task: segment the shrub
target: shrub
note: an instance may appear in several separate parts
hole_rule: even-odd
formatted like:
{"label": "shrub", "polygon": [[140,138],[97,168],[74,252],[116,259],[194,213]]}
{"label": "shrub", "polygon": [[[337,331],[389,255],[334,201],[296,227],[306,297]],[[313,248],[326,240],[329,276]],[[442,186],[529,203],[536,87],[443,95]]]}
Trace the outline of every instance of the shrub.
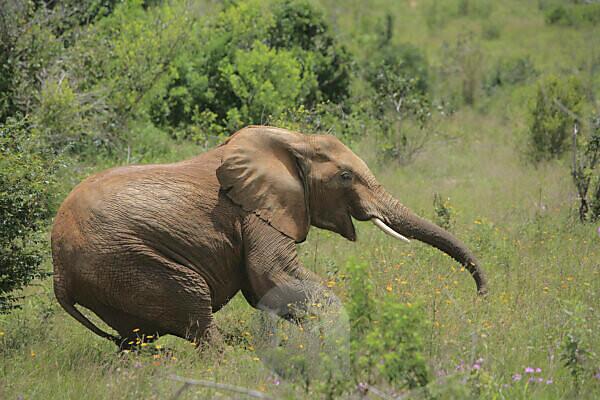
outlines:
{"label": "shrub", "polygon": [[30,112],[37,102],[36,94],[40,87],[39,78],[44,76],[47,70],[63,50],[63,44],[54,34],[54,28],[58,22],[51,12],[46,13],[44,8],[39,9],[34,2],[25,2],[13,0],[3,1],[0,10],[0,123],[4,122],[9,117],[20,113],[25,114]]}
{"label": "shrub", "polygon": [[52,184],[51,170],[45,158],[35,150],[36,138],[32,136],[29,124],[23,120],[8,119],[0,128],[0,313],[5,313],[16,307],[17,296],[13,292],[28,284],[32,279],[44,275],[40,268],[43,257],[43,252],[38,232],[44,225],[45,219],[49,216]]}
{"label": "shrub", "polygon": [[579,198],[580,205],[579,210],[579,217],[581,222],[590,221],[594,222],[600,220],[600,116],[591,119],[589,128],[590,134],[578,136],[574,149],[573,162],[571,173]]}
{"label": "shrub", "polygon": [[311,107],[321,102],[343,103],[349,95],[351,58],[345,47],[337,43],[330,30],[322,11],[314,6],[307,0],[282,0],[276,2],[273,13],[275,24],[269,31],[268,43],[275,49],[293,49],[299,59],[304,69],[303,74],[315,74],[317,83],[305,97],[306,101],[305,105]]}
{"label": "shrub", "polygon": [[600,4],[596,3],[589,3],[585,4],[556,4],[547,8],[545,15],[545,22],[550,25],[573,26],[579,26],[585,24],[595,25],[600,24]]}
{"label": "shrub", "polygon": [[501,35],[502,30],[500,25],[494,22],[490,21],[485,21],[482,25],[482,37],[486,40],[494,40],[498,39]]}
{"label": "shrub", "polygon": [[450,205],[450,198],[443,199],[441,195],[437,193],[434,193],[433,205],[435,214],[433,220],[436,224],[443,228],[447,230],[451,230],[454,226],[455,222],[454,208]]}
{"label": "shrub", "polygon": [[458,84],[458,88],[452,88],[453,92],[458,94],[466,105],[474,105],[481,83],[482,67],[484,59],[479,43],[475,40],[472,32],[465,34],[461,34],[453,45],[444,44],[443,51],[443,57],[447,60],[442,70],[442,79],[449,80],[451,85]]}
{"label": "shrub", "polygon": [[424,330],[424,321],[422,315],[422,309],[411,304],[400,304],[390,293],[379,299],[375,299],[373,287],[366,264],[348,263],[350,282],[348,289],[349,297],[346,305],[350,322],[351,336],[350,335],[351,360],[356,384],[372,384],[385,382],[391,385],[394,389],[413,388],[426,385],[429,381],[428,367],[422,355],[424,348],[423,334]]}
{"label": "shrub", "polygon": [[558,5],[553,7],[546,12],[546,18],[545,16],[546,23],[551,24],[570,25],[573,23],[572,16],[563,5]]}
{"label": "shrub", "polygon": [[366,67],[365,76],[367,80],[373,87],[379,96],[396,98],[405,94],[407,87],[407,81],[410,81],[411,91],[421,95],[426,95],[428,90],[428,64],[422,52],[415,46],[408,44],[404,44],[396,45],[389,43],[380,48],[370,61]]}
{"label": "shrub", "polygon": [[59,57],[63,55],[65,49],[75,44],[81,33],[81,28],[111,13],[115,7],[118,0],[83,0],[37,1],[3,0],[0,11],[0,122],[17,112],[26,113],[37,103],[37,92],[40,88],[40,83]]}
{"label": "shrub", "polygon": [[337,104],[329,102],[317,104],[313,109],[308,109],[302,105],[292,109],[288,109],[280,115],[268,119],[267,124],[306,133],[322,133],[326,132],[338,137],[345,143],[352,146],[353,143],[363,136],[368,129],[369,117],[364,109],[361,108],[360,102],[355,103],[349,113],[344,110],[344,106]]}
{"label": "shrub", "polygon": [[375,92],[374,110],[375,114],[374,119],[378,120],[381,128],[379,149],[384,158],[397,160],[401,163],[409,163],[416,153],[422,149],[428,139],[428,132],[425,128],[431,114],[428,91],[428,65],[421,51],[411,45],[396,45],[389,43],[382,46],[367,65],[365,69],[365,77]]}
{"label": "shrub", "polygon": [[489,93],[493,92],[496,88],[526,83],[537,76],[538,72],[530,58],[528,56],[524,57],[500,58],[489,73],[484,84],[486,91]]}
{"label": "shrub", "polygon": [[477,16],[483,18],[488,18],[491,13],[493,9],[494,2],[487,0],[479,0],[475,1],[471,0],[458,0],[456,3],[456,12],[457,16]]}
{"label": "shrub", "polygon": [[558,157],[562,155],[566,147],[566,140],[572,128],[574,120],[569,114],[565,113],[561,106],[576,114],[580,112],[584,96],[582,86],[579,80],[573,76],[565,78],[551,75],[540,81],[537,85],[535,99],[530,107],[531,121],[529,126],[530,144],[530,152],[533,160],[537,162]]}
{"label": "shrub", "polygon": [[301,67],[290,51],[270,49],[265,45],[257,41],[252,45],[252,49],[248,51],[238,49],[235,53],[232,63],[224,64],[220,70],[222,76],[227,82],[233,94],[237,98],[239,107],[229,109],[226,114],[229,131],[234,131],[250,122],[264,123],[268,115],[279,115],[300,96],[302,80],[301,75]]}
{"label": "shrub", "polygon": [[310,110],[321,102],[343,103],[349,93],[350,75],[349,71],[350,57],[344,48],[337,43],[331,34],[323,14],[309,2],[304,0],[281,0],[265,2],[247,0],[232,4],[224,10],[205,28],[195,33],[195,49],[178,58],[162,95],[154,100],[150,107],[150,115],[155,123],[175,131],[184,131],[202,116],[211,121],[207,128],[213,129],[215,134],[234,131],[248,124],[263,122],[301,104]]}

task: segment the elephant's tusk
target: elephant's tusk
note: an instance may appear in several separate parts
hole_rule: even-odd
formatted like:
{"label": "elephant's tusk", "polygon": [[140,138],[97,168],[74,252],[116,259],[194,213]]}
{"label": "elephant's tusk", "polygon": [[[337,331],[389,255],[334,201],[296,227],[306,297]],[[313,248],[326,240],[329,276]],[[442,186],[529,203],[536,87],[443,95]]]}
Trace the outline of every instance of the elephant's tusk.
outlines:
{"label": "elephant's tusk", "polygon": [[397,239],[410,243],[410,240],[398,233],[394,230],[388,226],[382,221],[379,219],[375,217],[371,219],[372,222],[385,233]]}

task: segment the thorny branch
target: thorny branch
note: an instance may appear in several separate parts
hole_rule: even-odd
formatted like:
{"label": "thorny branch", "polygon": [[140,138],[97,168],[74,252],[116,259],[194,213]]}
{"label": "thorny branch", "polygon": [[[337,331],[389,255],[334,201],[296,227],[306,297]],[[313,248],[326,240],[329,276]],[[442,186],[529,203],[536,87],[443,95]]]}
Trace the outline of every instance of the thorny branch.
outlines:
{"label": "thorny branch", "polygon": [[573,119],[572,150],[573,148],[572,161],[572,169],[571,174],[573,178],[575,186],[577,190],[580,202],[579,212],[579,216],[581,223],[586,220],[589,209],[587,194],[588,193],[592,177],[585,173],[586,169],[590,168],[592,169],[596,167],[597,159],[597,154],[594,154],[591,160],[584,160],[588,162],[577,161],[577,136],[579,132],[579,126],[583,123],[583,119],[578,115],[567,107],[559,100],[556,98],[552,98],[552,102],[558,107],[558,109]]}
{"label": "thorny branch", "polygon": [[194,385],[201,386],[218,390],[232,392],[245,395],[254,398],[266,400],[274,400],[274,398],[262,392],[242,387],[205,380],[198,380],[182,377],[175,375],[171,375],[168,379],[183,383],[183,386],[179,388],[172,398],[172,400],[178,399],[189,387]]}

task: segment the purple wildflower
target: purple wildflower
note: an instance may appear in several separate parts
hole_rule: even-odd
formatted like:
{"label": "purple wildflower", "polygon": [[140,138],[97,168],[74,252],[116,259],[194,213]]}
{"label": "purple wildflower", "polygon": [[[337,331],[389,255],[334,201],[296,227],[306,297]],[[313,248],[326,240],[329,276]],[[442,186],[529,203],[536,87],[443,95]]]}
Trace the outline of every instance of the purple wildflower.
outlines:
{"label": "purple wildflower", "polygon": [[516,373],[512,376],[512,380],[515,382],[517,382],[521,380],[522,379],[522,375],[518,373]]}
{"label": "purple wildflower", "polygon": [[540,383],[542,383],[544,380],[544,378],[540,377],[536,380]]}
{"label": "purple wildflower", "polygon": [[546,384],[548,385],[553,383],[553,379],[551,378],[546,380]]}
{"label": "purple wildflower", "polygon": [[536,374],[537,373],[541,373],[542,371],[542,369],[538,367],[538,368],[535,369]]}
{"label": "purple wildflower", "polygon": [[530,367],[526,367],[525,369],[525,373],[534,373],[535,369],[534,371],[534,368]]}
{"label": "purple wildflower", "polygon": [[455,369],[458,371],[464,371],[464,361],[462,360],[460,360],[460,364],[457,365]]}
{"label": "purple wildflower", "polygon": [[600,371],[594,375],[594,378],[598,380],[600,380]]}
{"label": "purple wildflower", "polygon": [[528,380],[529,383],[533,383],[537,381],[536,380],[534,377],[530,377]]}
{"label": "purple wildflower", "polygon": [[475,363],[474,365],[473,363],[472,369],[475,370],[480,370],[481,366],[479,363]]}

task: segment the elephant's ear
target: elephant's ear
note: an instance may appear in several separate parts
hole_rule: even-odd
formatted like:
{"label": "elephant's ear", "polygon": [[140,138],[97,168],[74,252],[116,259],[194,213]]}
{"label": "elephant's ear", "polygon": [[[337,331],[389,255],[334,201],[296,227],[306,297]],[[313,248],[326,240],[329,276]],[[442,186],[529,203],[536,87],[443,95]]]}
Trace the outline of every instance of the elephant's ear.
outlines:
{"label": "elephant's ear", "polygon": [[284,234],[298,242],[304,241],[310,227],[305,165],[300,150],[304,145],[305,140],[302,134],[276,128],[251,126],[238,131],[222,146],[223,150],[222,164],[218,167],[216,174],[222,188],[231,200],[246,211],[251,212]]}

